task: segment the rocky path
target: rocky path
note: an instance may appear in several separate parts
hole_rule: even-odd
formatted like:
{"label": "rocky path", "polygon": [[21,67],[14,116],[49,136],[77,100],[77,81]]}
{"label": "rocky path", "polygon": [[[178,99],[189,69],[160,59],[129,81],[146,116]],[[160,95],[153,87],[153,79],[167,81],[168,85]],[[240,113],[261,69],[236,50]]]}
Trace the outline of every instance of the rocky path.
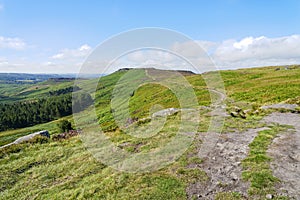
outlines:
{"label": "rocky path", "polygon": [[187,191],[189,197],[191,198],[196,196],[199,199],[214,199],[216,194],[220,192],[229,191],[234,191],[238,192],[244,196],[247,196],[247,190],[249,186],[249,183],[242,181],[241,178],[242,169],[241,162],[247,156],[249,148],[248,146],[256,136],[258,132],[268,128],[259,128],[257,129],[249,129],[248,131],[241,133],[236,132],[232,133],[222,134],[219,139],[213,150],[205,157],[203,162],[200,167],[205,171],[210,178],[209,182],[203,183],[197,183],[190,185]]}
{"label": "rocky path", "polygon": [[294,126],[295,130],[282,133],[276,138],[274,140],[268,151],[268,153],[273,159],[271,163],[271,167],[275,176],[279,178],[281,182],[277,187],[279,194],[286,195],[294,199],[300,199],[300,118],[299,114],[285,113],[273,113],[264,119],[268,123],[275,123],[289,125]]}
{"label": "rocky path", "polygon": [[[187,188],[187,192],[189,199],[196,197],[199,199],[215,199],[215,195],[220,192],[231,192],[235,191],[240,193],[247,200],[247,191],[249,187],[249,183],[241,180],[241,176],[242,170],[241,161],[247,157],[249,149],[248,145],[253,141],[259,131],[269,129],[265,127],[265,128],[250,129],[245,132],[240,133],[236,132],[235,133],[215,134],[211,133],[215,139],[213,140],[213,144],[209,144],[208,133],[201,134],[200,138],[203,142],[202,146],[199,151],[199,157],[203,159],[203,163],[199,167],[206,172],[210,180],[204,183],[200,183],[200,182],[192,184]],[[292,125],[295,129],[280,133],[278,137],[274,139],[269,148],[268,153],[273,159],[271,163],[271,169],[273,170],[274,176],[278,177],[281,181],[276,187],[280,195],[292,197],[290,199],[300,199],[300,118],[300,114],[286,113],[273,113],[263,119],[262,121],[267,124],[276,123],[284,125]],[[210,146],[212,148],[206,153],[204,148]]]}

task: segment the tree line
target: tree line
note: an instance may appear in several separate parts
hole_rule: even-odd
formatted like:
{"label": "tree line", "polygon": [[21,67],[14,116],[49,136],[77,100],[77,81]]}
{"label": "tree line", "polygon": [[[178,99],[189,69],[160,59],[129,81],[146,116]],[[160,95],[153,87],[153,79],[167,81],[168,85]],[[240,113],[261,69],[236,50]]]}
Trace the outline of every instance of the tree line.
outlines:
{"label": "tree line", "polygon": [[64,94],[73,93],[71,92],[79,91],[81,88],[77,86],[71,86],[69,87],[60,89],[53,91],[49,91],[49,95],[52,96],[58,96]]}
{"label": "tree line", "polygon": [[[67,94],[63,95],[50,97],[21,102],[17,102],[10,104],[5,103],[0,103],[0,131],[19,128],[27,127],[32,126],[38,124],[44,123],[61,118],[61,117],[66,116],[72,114],[72,94]],[[92,101],[90,95],[86,94],[77,94],[74,103],[74,108],[76,108],[76,113],[91,105]]]}

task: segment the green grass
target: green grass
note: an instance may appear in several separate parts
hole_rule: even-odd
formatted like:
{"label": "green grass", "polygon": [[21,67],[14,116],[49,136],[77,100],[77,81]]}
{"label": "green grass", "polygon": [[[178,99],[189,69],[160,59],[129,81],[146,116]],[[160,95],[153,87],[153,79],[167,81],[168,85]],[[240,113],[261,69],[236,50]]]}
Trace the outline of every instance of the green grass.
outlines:
{"label": "green grass", "polygon": [[[14,198],[23,199],[30,199],[34,198],[39,199],[101,199],[186,199],[186,188],[190,183],[198,181],[208,181],[207,175],[200,168],[187,168],[188,165],[201,163],[201,160],[189,154],[195,152],[194,144],[191,145],[189,150],[174,163],[156,172],[138,174],[121,172],[112,169],[95,160],[84,147],[79,137],[75,137],[68,140],[64,140],[59,142],[51,141],[45,144],[22,144],[17,146],[15,150],[0,159],[0,186],[0,199],[10,199]],[[141,151],[147,151],[153,148],[159,147],[169,140],[170,133],[168,130],[177,124],[175,119],[178,115],[170,116],[169,121],[161,132],[161,133],[145,142],[144,146],[142,146]],[[139,143],[138,139],[129,137],[120,131],[107,133],[116,145],[120,143],[128,142],[133,145]],[[89,119],[83,116],[81,123],[85,124]]]}
{"label": "green grass", "polygon": [[70,116],[62,118],[58,120],[57,120],[42,124],[40,124],[30,127],[19,129],[11,130],[0,132],[0,146],[13,142],[13,141],[22,136],[28,135],[28,134],[39,131],[44,130],[48,130],[50,134],[55,134],[59,132],[58,128],[57,127],[58,121],[60,121],[62,119],[72,120],[72,117]]}
{"label": "green grass", "polygon": [[120,172],[107,167],[94,159],[88,151],[86,151],[78,136],[68,140],[64,140],[59,142],[50,141],[44,144],[21,144],[19,150],[8,154],[0,160],[0,199],[10,199],[14,198],[21,199],[91,199],[186,199],[185,189],[189,183],[197,181],[206,181],[207,177],[205,173],[199,169],[190,169],[185,167],[189,164],[201,162],[199,160],[188,156],[188,152],[192,152],[192,148],[176,162],[161,170],[155,172],[138,174],[132,173]]}
{"label": "green grass", "polygon": [[239,193],[235,192],[221,192],[217,194],[215,198],[215,200],[239,200],[243,199]]}
{"label": "green grass", "polygon": [[292,99],[298,97],[300,92],[300,67],[290,70],[283,70],[275,71],[276,67],[265,67],[263,68],[259,68],[245,69],[235,70],[221,71],[222,76],[225,84],[226,91],[230,97],[237,101],[242,101],[253,102],[261,104],[279,103],[288,99]]}
{"label": "green grass", "polygon": [[[33,84],[7,84],[1,83],[0,86],[0,93],[2,98],[0,98],[0,102],[3,103],[9,103],[15,101],[22,101],[34,99],[44,97],[48,97],[50,91],[53,91],[73,86],[74,82],[74,81],[57,82],[51,81],[46,81],[41,83]],[[85,82],[91,81],[89,80],[85,80]]]}
{"label": "green grass", "polygon": [[245,119],[239,118],[234,118],[232,117],[226,118],[224,124],[222,132],[225,133],[229,132],[233,132],[237,131],[239,132],[243,132],[249,129],[254,128],[258,128],[263,127],[266,125],[263,123],[259,121],[263,118],[260,116],[250,116]]}
{"label": "green grass", "polygon": [[118,172],[96,161],[84,148],[78,137],[61,142],[52,142],[45,144],[37,144],[28,146],[17,153],[13,153],[0,160],[0,177],[1,182],[0,199],[10,199],[14,198],[21,199],[97,199],[185,199],[185,190],[186,184],[174,175],[166,170],[157,172],[150,174],[133,174]]}
{"label": "green grass", "polygon": [[[21,144],[10,149],[10,153],[5,152],[0,160],[0,199],[186,199],[186,188],[191,182],[208,182],[209,178],[200,168],[190,166],[198,166],[203,161],[197,157],[197,149],[201,144],[201,140],[194,140],[190,147],[177,161],[158,171],[150,173],[138,174],[119,172],[95,160],[85,148],[78,136],[70,139],[56,142],[51,140],[47,143],[41,144]],[[300,82],[300,69],[275,71],[275,66],[274,67],[260,68],[221,71],[229,101],[234,105],[241,106],[244,110],[249,105],[256,109],[261,105],[285,101],[299,104]],[[98,84],[96,80],[80,81],[79,87],[85,85],[85,90],[92,91],[94,85],[97,84],[97,90],[94,95],[98,123],[113,144],[131,153],[149,152],[166,145],[178,130],[180,122],[180,113],[168,117],[165,125],[157,134],[150,138],[144,139],[133,137],[120,129],[115,123],[111,103],[112,94],[116,84],[127,71],[119,71],[110,75],[101,78]],[[250,145],[250,154],[243,162],[243,179],[252,183],[248,193],[253,197],[263,197],[267,192],[274,193],[274,185],[278,180],[273,176],[269,166],[270,158],[266,155],[266,151],[273,138],[284,128],[272,125],[271,130],[261,132]],[[142,120],[150,115],[150,109],[159,104],[164,108],[179,107],[179,103],[172,91],[166,87],[151,83],[147,83],[138,88],[134,93],[130,95],[129,104],[130,117],[136,120],[131,126],[145,127],[149,124],[149,120]],[[74,82],[60,83],[43,82],[36,85],[0,85],[1,95],[8,97],[2,101],[27,100],[45,95],[51,90],[59,89],[70,86]],[[11,142],[19,137],[36,131],[46,129],[53,135],[58,132],[57,121],[22,129],[0,132],[0,145]],[[250,128],[265,126],[259,121],[265,113],[259,115],[250,115],[247,119],[235,118],[226,119],[223,132],[234,131],[244,131]],[[211,102],[205,81],[201,75],[187,75],[186,78],[193,86],[199,105],[206,106]],[[210,118],[205,110],[199,108],[201,115],[198,131],[206,131],[209,125]],[[232,192],[217,194],[216,199],[240,199],[240,194]],[[93,120],[89,115],[90,110],[86,110],[80,123],[84,125],[90,124]],[[137,73],[134,78],[138,79],[142,74]],[[122,99],[117,102],[121,107],[123,103]],[[71,115],[65,119],[72,120]],[[208,77],[214,73],[207,73]]]}
{"label": "green grass", "polygon": [[266,194],[275,194],[276,192],[274,187],[276,182],[280,181],[278,178],[274,177],[271,168],[270,170],[270,165],[271,157],[267,156],[266,152],[269,146],[278,133],[287,129],[288,128],[284,126],[274,125],[268,130],[264,130],[259,132],[258,134],[249,146],[250,150],[248,157],[242,161],[243,168],[244,170],[242,174],[243,179],[250,182],[251,185],[248,191],[249,195],[253,198],[257,198],[261,199],[265,197]]}

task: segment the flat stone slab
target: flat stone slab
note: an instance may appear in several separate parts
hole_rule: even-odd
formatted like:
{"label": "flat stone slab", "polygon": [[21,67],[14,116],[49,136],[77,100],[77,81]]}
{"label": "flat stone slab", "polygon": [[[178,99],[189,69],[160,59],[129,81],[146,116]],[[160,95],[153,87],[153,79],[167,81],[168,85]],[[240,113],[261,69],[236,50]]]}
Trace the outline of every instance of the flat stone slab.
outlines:
{"label": "flat stone slab", "polygon": [[271,123],[275,123],[289,125],[293,126],[296,129],[292,130],[288,130],[287,132],[280,133],[278,137],[276,137],[268,150],[268,155],[272,157],[271,167],[273,171],[275,176],[279,178],[281,181],[277,186],[278,192],[282,195],[290,197],[292,199],[300,199],[300,136],[300,114],[284,113],[273,113],[266,117],[265,116],[265,121]]}
{"label": "flat stone slab", "polygon": [[17,139],[13,142],[6,145],[0,147],[0,148],[4,148],[10,146],[14,144],[20,144],[20,143],[28,141],[32,139],[37,136],[43,136],[49,138],[50,138],[50,135],[48,131],[47,130],[44,130],[40,131],[24,136]]}
{"label": "flat stone slab", "polygon": [[296,109],[298,106],[297,104],[272,104],[274,105],[270,105],[262,106],[261,108],[266,110],[267,109],[283,109],[292,110],[292,111]]}

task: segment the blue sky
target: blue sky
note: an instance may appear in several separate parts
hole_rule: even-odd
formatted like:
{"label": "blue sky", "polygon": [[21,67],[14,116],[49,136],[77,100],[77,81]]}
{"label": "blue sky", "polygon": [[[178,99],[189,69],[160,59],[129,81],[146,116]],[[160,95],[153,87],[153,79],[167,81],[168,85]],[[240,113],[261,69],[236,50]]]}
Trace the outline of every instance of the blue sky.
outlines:
{"label": "blue sky", "polygon": [[[0,72],[38,72],[55,73],[77,72],[78,68],[71,65],[77,64],[83,61],[85,56],[102,41],[111,36],[130,29],[145,27],[159,27],[171,29],[184,33],[197,41],[211,42],[214,49],[213,55],[221,67],[228,68],[232,67],[284,63],[288,64],[297,62],[298,53],[291,57],[281,56],[280,52],[276,51],[272,59],[272,55],[264,56],[267,49],[257,49],[259,46],[266,45],[262,48],[282,42],[284,46],[294,42],[293,47],[287,47],[286,51],[298,51],[298,34],[300,34],[300,0],[223,0],[173,1],[169,0],[163,1],[154,0],[150,1],[126,0],[113,1],[53,0],[40,1],[36,0],[0,0]],[[263,57],[264,61],[260,62],[246,55],[245,51],[253,51],[262,53],[256,57]],[[237,58],[231,58],[225,57],[233,53],[242,54]],[[224,49],[232,49],[224,55]],[[283,57],[280,61],[277,57]]]}

